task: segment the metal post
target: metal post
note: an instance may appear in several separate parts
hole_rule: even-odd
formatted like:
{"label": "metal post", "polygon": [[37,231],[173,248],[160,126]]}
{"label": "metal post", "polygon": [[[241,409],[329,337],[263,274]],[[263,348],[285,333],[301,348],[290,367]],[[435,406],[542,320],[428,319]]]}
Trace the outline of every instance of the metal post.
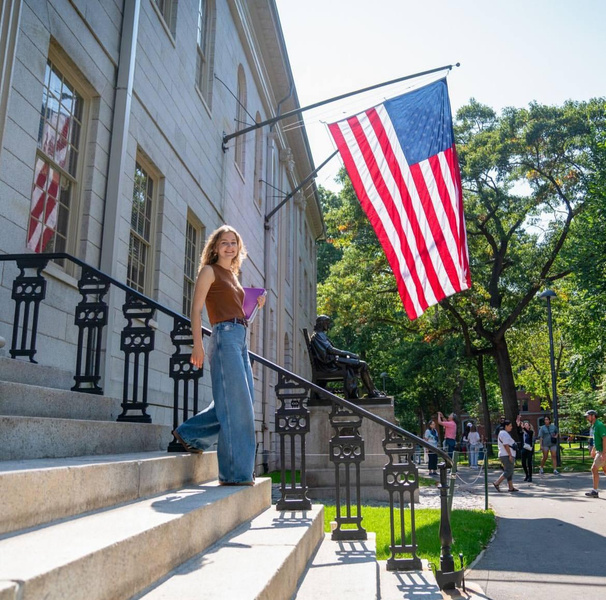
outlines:
{"label": "metal post", "polygon": [[450,514],[454,496],[456,477],[458,458],[459,452],[455,451],[454,450],[452,458],[453,463],[451,468],[449,485],[448,502],[448,510]]}
{"label": "metal post", "polygon": [[236,131],[230,134],[224,134],[222,147],[224,152],[227,150],[227,142],[234,138],[267,125],[271,125],[281,120],[324,105],[359,94],[392,84],[411,79],[446,70],[450,70],[455,66],[460,66],[460,63],[456,63],[409,75],[383,82],[327,99],[315,103],[307,106],[295,109],[242,129]]}
{"label": "metal post", "polygon": [[453,540],[450,519],[450,511],[448,505],[447,469],[446,464],[442,462],[439,466],[440,472],[440,483],[441,517],[440,521],[439,534],[441,546],[440,563],[440,569],[436,569],[434,573],[438,584],[441,590],[449,589],[453,589],[463,581],[463,569],[455,571],[454,559],[451,553],[451,548]]}
{"label": "metal post", "polygon": [[487,446],[485,443],[483,447],[484,449],[484,462],[483,466],[484,474],[484,486],[485,506],[485,510],[489,510],[488,499],[488,461]]}
{"label": "metal post", "polygon": [[557,294],[552,290],[546,289],[539,297],[546,299],[547,305],[548,332],[549,336],[550,354],[551,381],[552,383],[552,404],[553,422],[556,427],[558,434],[556,448],[557,466],[561,467],[560,434],[557,400],[557,392],[554,349],[552,321],[551,298],[557,297]]}

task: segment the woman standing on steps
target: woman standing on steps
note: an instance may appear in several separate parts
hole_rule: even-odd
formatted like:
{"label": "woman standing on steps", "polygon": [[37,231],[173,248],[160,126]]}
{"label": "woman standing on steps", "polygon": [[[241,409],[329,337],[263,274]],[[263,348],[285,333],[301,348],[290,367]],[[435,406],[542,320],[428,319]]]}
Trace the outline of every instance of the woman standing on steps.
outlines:
{"label": "woman standing on steps", "polygon": [[[211,448],[218,439],[217,454],[219,473],[219,483],[223,485],[252,485],[255,455],[254,404],[253,380],[246,341],[247,325],[243,309],[244,291],[237,278],[242,261],[246,256],[246,250],[239,234],[230,226],[224,225],[213,232],[205,245],[201,258],[201,267],[197,277],[192,304],[191,325],[194,345],[190,361],[195,367],[202,368],[205,358],[201,327],[201,314],[205,304],[212,329],[212,333],[207,348],[210,367],[213,400],[208,407],[179,426],[173,433],[176,439],[190,452],[198,452]],[[258,302],[262,307],[266,298],[261,297]]]}

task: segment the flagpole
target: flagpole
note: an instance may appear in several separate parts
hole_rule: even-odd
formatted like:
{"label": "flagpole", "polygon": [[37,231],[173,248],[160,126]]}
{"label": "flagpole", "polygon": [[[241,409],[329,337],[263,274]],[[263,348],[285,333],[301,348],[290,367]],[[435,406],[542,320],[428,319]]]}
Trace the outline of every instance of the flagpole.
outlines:
{"label": "flagpole", "polygon": [[318,171],[322,169],[339,151],[335,150],[323,163],[312,171],[295,189],[288,193],[280,203],[271,211],[266,215],[265,220],[266,226],[274,214],[292,197],[301,189],[312,179],[316,177]]}
{"label": "flagpole", "polygon": [[324,105],[333,102],[395,83],[445,70],[451,70],[454,66],[459,67],[461,63],[457,63],[409,75],[394,79],[350,92],[314,103],[305,107],[295,109],[264,121],[234,132],[230,134],[224,134],[222,142],[222,148],[224,152],[228,149],[226,145],[231,139],[255,130],[266,125],[271,125],[281,120]]}

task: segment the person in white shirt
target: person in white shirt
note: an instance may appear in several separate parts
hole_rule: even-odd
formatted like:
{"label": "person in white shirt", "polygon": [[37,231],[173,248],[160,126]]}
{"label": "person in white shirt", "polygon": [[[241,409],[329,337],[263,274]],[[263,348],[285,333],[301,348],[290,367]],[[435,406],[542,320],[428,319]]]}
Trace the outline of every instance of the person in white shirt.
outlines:
{"label": "person in white shirt", "polygon": [[498,492],[501,492],[500,485],[506,478],[508,485],[508,492],[518,492],[518,489],[514,487],[512,479],[514,470],[516,451],[516,443],[510,434],[513,426],[510,420],[505,420],[503,424],[503,429],[499,432],[497,440],[498,442],[499,458],[503,467],[503,472],[497,481],[492,483]]}
{"label": "person in white shirt", "polygon": [[471,429],[467,435],[468,445],[469,443],[469,461],[470,467],[474,468],[478,468],[478,456],[479,450],[481,446],[481,439],[479,434],[475,425],[471,425]]}

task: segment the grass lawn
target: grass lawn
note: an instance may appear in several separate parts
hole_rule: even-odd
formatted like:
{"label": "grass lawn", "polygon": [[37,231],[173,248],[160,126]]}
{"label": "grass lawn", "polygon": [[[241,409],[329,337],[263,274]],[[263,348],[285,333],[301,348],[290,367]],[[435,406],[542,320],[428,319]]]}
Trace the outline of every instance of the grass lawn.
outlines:
{"label": "grass lawn", "polygon": [[[474,510],[452,510],[451,515],[451,526],[453,533],[452,553],[455,558],[455,566],[459,567],[458,554],[463,553],[465,565],[469,565],[486,546],[496,527],[495,515],[492,511]],[[439,569],[440,546],[439,533],[440,509],[416,509],[415,513],[418,556],[435,564]],[[389,507],[362,506],[362,525],[367,531],[376,533],[377,557],[378,561],[390,558],[390,528]],[[335,505],[325,505],[325,531],[330,532],[330,522],[335,520],[336,510]],[[405,510],[406,536],[410,535],[410,510]]]}
{"label": "grass lawn", "polygon": [[[258,476],[261,477],[268,477],[272,479],[272,483],[277,484],[281,484],[281,471],[276,470]],[[285,478],[286,484],[291,484],[292,477],[291,476],[291,471],[285,471]],[[298,469],[295,474],[295,478],[297,483],[301,482],[300,481],[300,472]]]}

